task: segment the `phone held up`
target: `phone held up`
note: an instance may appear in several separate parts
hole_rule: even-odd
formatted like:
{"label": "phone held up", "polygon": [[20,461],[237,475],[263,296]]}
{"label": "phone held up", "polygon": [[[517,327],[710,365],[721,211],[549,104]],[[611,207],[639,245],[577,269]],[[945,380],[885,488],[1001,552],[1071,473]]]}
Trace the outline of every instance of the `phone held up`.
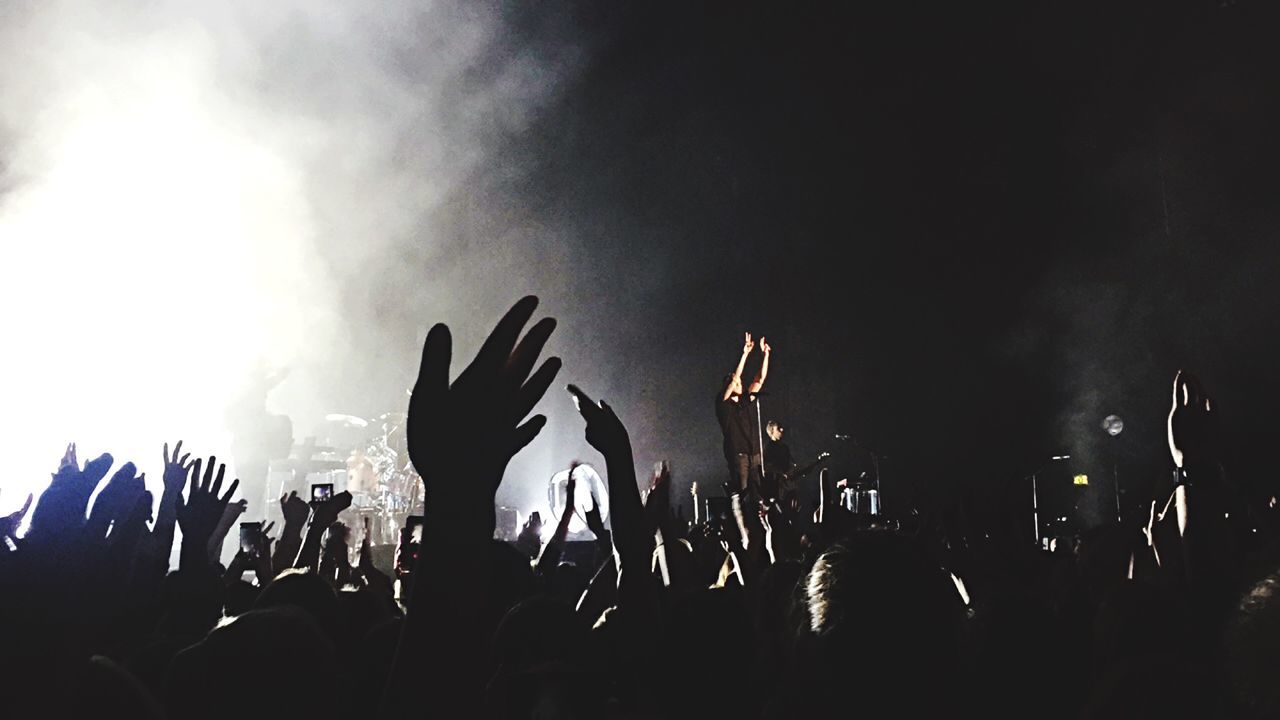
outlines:
{"label": "phone held up", "polygon": [[333,496],[334,487],[334,483],[315,483],[311,485],[311,504],[313,505],[330,500]]}

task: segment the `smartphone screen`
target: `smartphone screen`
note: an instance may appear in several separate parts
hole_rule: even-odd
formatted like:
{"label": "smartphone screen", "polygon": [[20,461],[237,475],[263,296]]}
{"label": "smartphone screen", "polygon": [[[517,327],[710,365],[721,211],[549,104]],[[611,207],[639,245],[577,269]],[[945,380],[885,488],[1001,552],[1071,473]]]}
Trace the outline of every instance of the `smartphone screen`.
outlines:
{"label": "smartphone screen", "polygon": [[423,516],[409,516],[406,520],[406,528],[409,530],[410,542],[414,544],[420,544],[422,540]]}
{"label": "smartphone screen", "polygon": [[240,550],[251,558],[257,558],[260,546],[260,539],[262,526],[262,522],[242,522],[240,525]]}
{"label": "smartphone screen", "polygon": [[333,495],[334,483],[318,483],[311,486],[311,502],[314,503],[324,502],[330,500]]}

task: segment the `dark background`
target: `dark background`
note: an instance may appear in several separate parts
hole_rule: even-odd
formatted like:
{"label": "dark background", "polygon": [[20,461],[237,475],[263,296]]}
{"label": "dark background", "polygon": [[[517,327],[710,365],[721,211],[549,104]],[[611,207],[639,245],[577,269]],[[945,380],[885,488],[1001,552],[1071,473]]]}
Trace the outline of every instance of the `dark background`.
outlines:
{"label": "dark background", "polygon": [[[537,9],[507,9],[511,56],[570,41],[591,48],[583,71],[533,123],[513,132],[496,125],[487,139],[500,163],[477,173],[440,213],[460,264],[499,306],[532,289],[562,322],[554,350],[567,360],[562,377],[606,395],[629,423],[640,464],[671,457],[679,482],[720,483],[724,474],[712,404],[720,378],[734,366],[744,330],[768,337],[775,350],[765,414],[786,423],[798,460],[837,447],[833,433],[846,433],[882,454],[888,509],[896,512],[966,496],[989,510],[1025,510],[1029,489],[1024,480],[1052,454],[1071,453],[1072,471],[1091,474],[1097,520],[1113,502],[1105,476],[1118,469],[1131,506],[1170,468],[1163,432],[1171,379],[1178,368],[1194,369],[1218,400],[1228,430],[1231,469],[1258,492],[1270,492],[1275,376],[1277,123],[1275,12],[1267,2],[844,3],[760,6],[731,3],[581,4],[550,32]],[[581,427],[557,390],[545,403],[553,453],[582,452]],[[503,488],[508,502],[541,493],[542,481],[515,476]],[[1111,412],[1125,418],[1126,431],[1112,441],[1099,428]]]}

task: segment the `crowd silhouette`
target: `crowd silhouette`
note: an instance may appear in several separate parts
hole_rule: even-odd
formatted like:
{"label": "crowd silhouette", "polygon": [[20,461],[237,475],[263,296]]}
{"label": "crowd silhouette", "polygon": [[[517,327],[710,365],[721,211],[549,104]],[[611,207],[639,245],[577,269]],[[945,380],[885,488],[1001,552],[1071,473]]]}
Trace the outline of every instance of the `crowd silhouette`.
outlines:
{"label": "crowd silhouette", "polygon": [[[425,487],[425,513],[415,553],[396,560],[400,583],[375,565],[368,537],[351,553],[352,531],[338,519],[352,501],[346,492],[312,504],[292,494],[280,499],[283,526],[221,567],[222,544],[245,508],[223,464],[164,445],[160,502],[154,518],[145,473],[106,454],[83,462],[70,444],[46,490],[0,521],[0,705],[6,717],[215,718],[465,717],[540,718],[1045,717],[1280,717],[1280,606],[1280,560],[1268,508],[1242,506],[1222,466],[1218,410],[1197,380],[1181,372],[1174,378],[1168,427],[1172,480],[1152,498],[1146,524],[1097,527],[1052,552],[975,533],[928,527],[912,533],[858,523],[825,487],[818,508],[760,503],[750,490],[728,484],[730,518],[676,515],[669,470],[661,466],[642,495],[622,409],[569,384],[590,445],[604,457],[611,510],[609,529],[594,510],[586,518],[596,541],[593,562],[566,559],[567,512],[544,544],[537,529],[511,544],[495,540],[495,496],[509,461],[543,431],[547,418],[530,414],[562,369],[557,357],[538,363],[556,322],[546,317],[528,328],[538,301],[528,296],[507,311],[469,364],[451,381],[452,339],[444,324],[430,329],[409,407],[407,448]],[[176,527],[182,531],[178,567],[169,568]]]}

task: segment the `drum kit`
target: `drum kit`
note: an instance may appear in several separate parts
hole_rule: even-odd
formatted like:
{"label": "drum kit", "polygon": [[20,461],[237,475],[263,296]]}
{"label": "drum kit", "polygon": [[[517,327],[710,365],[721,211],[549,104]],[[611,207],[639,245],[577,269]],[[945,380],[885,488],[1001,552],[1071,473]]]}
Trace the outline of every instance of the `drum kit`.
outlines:
{"label": "drum kit", "polygon": [[308,436],[303,443],[294,446],[288,459],[272,461],[267,490],[269,507],[275,506],[273,499],[294,490],[302,497],[309,497],[309,485],[331,483],[335,492],[350,491],[352,502],[345,519],[351,527],[361,527],[368,520],[373,544],[395,543],[407,517],[422,512],[422,482],[407,456],[406,413],[385,413],[370,419],[345,414],[333,413],[324,416],[320,438]]}

